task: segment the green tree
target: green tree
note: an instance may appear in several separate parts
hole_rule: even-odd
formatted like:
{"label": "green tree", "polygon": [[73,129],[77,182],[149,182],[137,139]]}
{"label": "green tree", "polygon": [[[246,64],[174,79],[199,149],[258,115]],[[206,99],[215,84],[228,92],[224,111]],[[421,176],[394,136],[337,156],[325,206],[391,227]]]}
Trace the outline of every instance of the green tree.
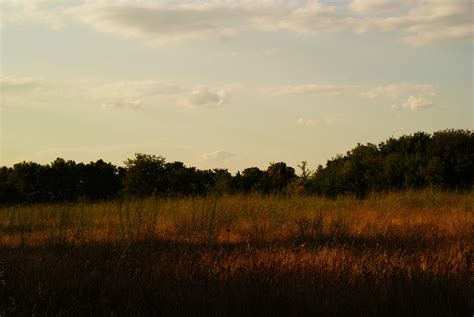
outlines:
{"label": "green tree", "polygon": [[163,193],[167,190],[166,183],[165,157],[152,155],[140,153],[136,153],[134,158],[125,160],[126,174],[123,180],[125,194],[139,196],[146,196]]}
{"label": "green tree", "polygon": [[263,190],[263,184],[265,176],[265,172],[256,167],[251,167],[243,170],[240,179],[240,187],[242,191],[247,193],[255,191],[260,192]]}
{"label": "green tree", "polygon": [[276,163],[271,163],[267,169],[266,174],[266,186],[267,192],[274,193],[278,192],[282,192],[288,185],[296,176],[294,168],[288,166],[283,162]]}

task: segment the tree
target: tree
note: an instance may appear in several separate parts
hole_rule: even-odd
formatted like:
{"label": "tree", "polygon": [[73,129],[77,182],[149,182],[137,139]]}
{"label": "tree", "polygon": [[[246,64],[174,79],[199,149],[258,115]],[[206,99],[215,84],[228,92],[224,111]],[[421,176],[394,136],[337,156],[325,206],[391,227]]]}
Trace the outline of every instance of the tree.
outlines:
{"label": "tree", "polygon": [[266,186],[267,192],[274,193],[278,192],[282,192],[288,185],[292,179],[296,178],[296,176],[294,168],[288,166],[283,162],[276,163],[270,163],[270,164],[266,172]]}
{"label": "tree", "polygon": [[126,160],[124,163],[127,171],[123,181],[124,189],[126,194],[140,196],[146,196],[163,193],[167,190],[166,181],[165,158],[160,156],[151,155],[139,153],[136,153],[134,158]]}
{"label": "tree", "polygon": [[433,133],[431,145],[428,150],[428,154],[431,160],[426,172],[427,181],[433,185],[440,185],[446,188],[454,188],[471,189],[474,178],[474,133],[467,130],[446,130]]}
{"label": "tree", "polygon": [[111,163],[107,163],[100,159],[95,162],[91,162],[86,165],[82,164],[78,164],[80,176],[79,192],[88,199],[93,200],[105,199],[115,197],[121,189],[121,180],[118,168]]}
{"label": "tree", "polygon": [[48,182],[49,178],[46,174],[49,167],[40,165],[40,164],[32,162],[22,162],[14,165],[13,168],[9,174],[8,181],[9,187],[15,187],[21,200],[25,202],[38,202],[45,201],[50,199],[49,185]]}
{"label": "tree", "polygon": [[302,161],[300,165],[298,165],[298,168],[300,168],[301,172],[300,178],[305,182],[310,178],[311,174],[311,173],[307,166],[307,161]]}
{"label": "tree", "polygon": [[219,169],[217,168],[213,170],[214,192],[221,195],[222,194],[229,194],[233,192],[233,187],[232,176],[228,171],[227,169]]}
{"label": "tree", "polygon": [[66,161],[61,158],[57,158],[46,171],[47,172],[48,188],[48,196],[51,200],[56,202],[63,201],[72,201],[77,199],[78,197],[80,181],[80,176],[79,171],[75,162],[71,160]]}
{"label": "tree", "polygon": [[251,167],[243,170],[240,179],[240,188],[242,192],[248,193],[254,191],[262,192],[263,188],[263,184],[265,176],[265,172],[256,167]]}

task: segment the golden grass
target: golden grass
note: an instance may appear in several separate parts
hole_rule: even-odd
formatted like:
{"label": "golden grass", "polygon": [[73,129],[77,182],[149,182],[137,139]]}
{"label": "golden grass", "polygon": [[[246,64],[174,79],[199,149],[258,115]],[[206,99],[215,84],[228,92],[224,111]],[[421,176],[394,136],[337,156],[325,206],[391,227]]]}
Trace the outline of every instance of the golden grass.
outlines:
{"label": "golden grass", "polygon": [[345,313],[364,315],[448,315],[471,314],[474,310],[473,300],[474,195],[428,191],[374,195],[363,201],[347,197],[334,200],[312,197],[281,197],[235,196],[171,199],[150,199],[128,201],[20,206],[0,209],[0,271],[4,273],[0,278],[0,315],[35,314],[55,315],[59,314],[216,315],[303,315]]}

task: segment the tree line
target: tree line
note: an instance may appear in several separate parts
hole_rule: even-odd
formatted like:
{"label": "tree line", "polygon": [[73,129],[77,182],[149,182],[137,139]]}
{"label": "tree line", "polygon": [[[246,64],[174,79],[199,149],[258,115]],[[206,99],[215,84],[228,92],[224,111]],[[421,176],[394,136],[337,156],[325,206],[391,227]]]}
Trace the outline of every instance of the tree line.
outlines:
{"label": "tree line", "polygon": [[125,161],[123,167],[100,160],[86,164],[60,158],[49,164],[44,165],[33,162],[22,162],[9,167],[4,166],[0,168],[0,204],[34,203],[39,202],[64,202],[82,200],[93,201],[123,197],[176,196],[247,193],[272,194],[302,194],[334,197],[348,194],[363,198],[370,192],[382,192],[424,188],[430,186],[446,190],[471,190],[474,178],[474,132],[467,130],[444,130],[431,134],[420,132],[398,138],[391,138],[377,145],[369,143],[364,145],[359,144],[344,155],[339,155],[327,161],[325,166],[319,165],[315,171],[308,170],[306,162],[298,165],[299,173],[283,162],[272,163],[264,170],[254,167],[249,167],[233,175],[226,169],[201,170],[194,167],[188,167],[181,162],[168,162],[161,156],[138,153],[132,158]]}

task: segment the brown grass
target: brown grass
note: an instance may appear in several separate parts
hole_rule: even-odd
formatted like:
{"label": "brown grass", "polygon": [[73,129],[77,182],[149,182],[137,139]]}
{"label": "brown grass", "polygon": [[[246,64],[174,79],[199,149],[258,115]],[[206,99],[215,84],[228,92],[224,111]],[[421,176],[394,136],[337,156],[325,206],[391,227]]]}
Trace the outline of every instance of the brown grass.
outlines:
{"label": "brown grass", "polygon": [[474,311],[473,261],[474,239],[474,195],[424,191],[374,196],[362,201],[349,198],[334,200],[311,197],[275,197],[241,196],[171,199],[147,199],[134,201],[21,206],[0,209],[0,315],[213,315],[333,315],[338,313],[356,315],[421,315],[470,316]]}

